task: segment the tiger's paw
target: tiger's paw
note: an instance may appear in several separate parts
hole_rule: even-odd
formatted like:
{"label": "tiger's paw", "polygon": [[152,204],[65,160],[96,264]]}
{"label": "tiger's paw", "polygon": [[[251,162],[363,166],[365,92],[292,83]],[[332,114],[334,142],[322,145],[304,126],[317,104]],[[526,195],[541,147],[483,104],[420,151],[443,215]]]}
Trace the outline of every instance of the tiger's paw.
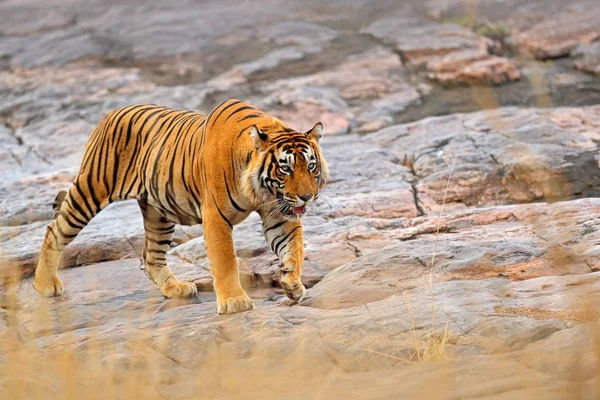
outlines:
{"label": "tiger's paw", "polygon": [[169,281],[165,282],[161,288],[161,291],[164,297],[169,299],[172,298],[189,298],[195,296],[197,293],[197,288],[195,284],[191,282],[181,282],[174,279],[170,279]]}
{"label": "tiger's paw", "polygon": [[254,305],[252,301],[245,292],[239,296],[233,297],[229,297],[222,300],[217,297],[217,308],[218,314],[229,314],[234,313],[241,312],[254,309]]}
{"label": "tiger's paw", "polygon": [[299,303],[305,298],[306,292],[305,286],[301,283],[297,283],[292,285],[288,285],[282,282],[281,285],[287,297],[293,301]]}
{"label": "tiger's paw", "polygon": [[34,288],[45,297],[55,297],[62,296],[63,292],[63,285],[61,281],[57,275],[49,275],[41,273],[40,274],[36,274],[33,285]]}
{"label": "tiger's paw", "polygon": [[281,273],[279,282],[287,297],[295,302],[300,303],[304,298],[306,294],[306,289],[302,282],[300,278],[295,276],[291,273],[282,270]]}

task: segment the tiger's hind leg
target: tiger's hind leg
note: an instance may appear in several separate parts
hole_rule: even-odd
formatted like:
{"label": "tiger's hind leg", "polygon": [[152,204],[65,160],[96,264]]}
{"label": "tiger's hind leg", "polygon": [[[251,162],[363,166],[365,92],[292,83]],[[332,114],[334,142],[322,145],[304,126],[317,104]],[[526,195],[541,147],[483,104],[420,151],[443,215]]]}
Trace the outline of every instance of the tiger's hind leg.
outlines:
{"label": "tiger's hind leg", "polygon": [[169,249],[174,231],[175,224],[163,217],[156,208],[143,201],[138,201],[144,218],[145,238],[143,253],[143,259],[149,277],[160,289],[164,297],[169,298],[186,298],[191,297],[197,294],[197,287],[191,282],[181,282],[177,280],[167,265],[166,256]]}
{"label": "tiger's hind leg", "polygon": [[33,285],[35,289],[46,297],[61,296],[63,292],[63,285],[57,273],[62,252],[65,246],[72,242],[78,234],[101,209],[106,206],[107,200],[94,200],[85,195],[77,180],[67,192],[61,190],[54,201],[54,221],[48,225],[41,249]]}

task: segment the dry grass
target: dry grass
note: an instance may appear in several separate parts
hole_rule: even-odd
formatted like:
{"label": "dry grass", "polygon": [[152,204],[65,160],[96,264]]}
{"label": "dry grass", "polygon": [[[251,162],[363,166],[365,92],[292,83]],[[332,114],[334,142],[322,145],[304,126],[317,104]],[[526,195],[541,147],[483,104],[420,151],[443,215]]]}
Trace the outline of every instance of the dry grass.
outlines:
{"label": "dry grass", "polygon": [[[413,339],[414,352],[411,358],[412,361],[421,363],[424,362],[434,362],[445,361],[449,359],[447,348],[449,339],[448,322],[441,334],[437,334],[434,325],[432,325],[424,339],[420,338],[415,327],[415,320],[411,306],[410,297],[407,292],[406,297],[406,301],[411,321],[411,331]],[[432,315],[432,320],[435,320],[435,311]]]}
{"label": "dry grass", "polygon": [[410,299],[407,295],[407,303],[411,320],[415,354],[415,359],[419,362],[431,362],[444,361],[449,358],[447,348],[449,336],[448,331],[448,322],[440,335],[436,331],[436,322],[435,299],[433,284],[433,276],[441,223],[448,192],[451,182],[457,158],[455,157],[453,160],[444,193],[443,201],[441,206],[436,229],[434,245],[432,253],[428,283],[428,288],[430,292],[431,302],[431,327],[423,344],[417,337],[415,326],[414,318],[410,304]]}

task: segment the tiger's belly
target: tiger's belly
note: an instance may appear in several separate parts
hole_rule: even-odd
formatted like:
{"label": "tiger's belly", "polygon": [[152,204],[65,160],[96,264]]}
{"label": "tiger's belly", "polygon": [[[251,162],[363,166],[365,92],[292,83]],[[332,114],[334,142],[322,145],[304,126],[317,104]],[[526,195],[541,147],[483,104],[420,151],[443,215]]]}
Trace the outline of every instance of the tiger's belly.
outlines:
{"label": "tiger's belly", "polygon": [[202,221],[201,217],[195,217],[193,218],[188,216],[182,215],[178,215],[171,214],[164,216],[173,222],[180,225],[190,226],[197,225],[202,223]]}
{"label": "tiger's belly", "polygon": [[199,194],[199,190],[189,182],[184,182],[184,177],[172,175],[170,163],[165,162],[158,163],[156,168],[145,171],[143,185],[147,203],[159,210],[164,217],[173,222],[182,225],[196,225],[202,223],[201,209],[202,205]]}
{"label": "tiger's belly", "polygon": [[165,218],[174,223],[188,226],[197,225],[202,223],[202,218],[200,210],[196,211],[181,204],[177,204],[177,208],[174,208],[172,203],[166,203],[149,197],[146,202],[156,208]]}

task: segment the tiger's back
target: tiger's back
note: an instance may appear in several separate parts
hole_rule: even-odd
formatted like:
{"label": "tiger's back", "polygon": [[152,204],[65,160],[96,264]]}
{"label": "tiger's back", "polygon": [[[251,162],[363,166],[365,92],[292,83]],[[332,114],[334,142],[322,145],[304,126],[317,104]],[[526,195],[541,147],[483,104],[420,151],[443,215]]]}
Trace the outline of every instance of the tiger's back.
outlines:
{"label": "tiger's back", "polygon": [[87,192],[89,200],[93,201],[95,209],[89,212],[97,212],[113,201],[134,198],[149,202],[160,209],[168,217],[178,223],[187,224],[201,223],[200,212],[201,207],[199,188],[189,183],[195,182],[194,169],[190,167],[195,163],[200,151],[206,118],[203,114],[151,105],[138,105],[115,109],[94,130],[87,144],[80,170],[74,184]]}

